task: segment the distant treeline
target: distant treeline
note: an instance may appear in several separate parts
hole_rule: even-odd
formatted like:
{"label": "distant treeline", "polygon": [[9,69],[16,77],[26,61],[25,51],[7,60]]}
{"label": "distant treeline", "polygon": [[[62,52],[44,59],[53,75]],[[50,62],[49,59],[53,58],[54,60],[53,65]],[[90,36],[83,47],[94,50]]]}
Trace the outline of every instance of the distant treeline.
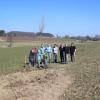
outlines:
{"label": "distant treeline", "polygon": [[[36,37],[40,36],[47,37],[52,37],[50,38],[55,37],[52,33],[46,33],[36,32],[38,33],[30,32],[24,32],[16,31],[12,31],[7,33],[3,30],[0,30],[0,36],[5,36],[18,37],[16,36],[22,37],[26,36],[27,37]],[[63,37],[61,37],[57,35],[56,38],[59,38],[72,39],[84,41],[90,40],[93,41],[99,41],[100,39],[100,35],[95,35],[94,37],[88,36],[72,36],[66,35]]]}
{"label": "distant treeline", "polygon": [[54,35],[50,33],[46,33],[36,32],[38,33],[30,32],[25,32],[15,31],[7,32],[7,34],[4,30],[0,30],[0,36],[11,36],[16,37],[17,36],[21,36],[34,37],[40,36],[47,37],[54,37]]}
{"label": "distant treeline", "polygon": [[99,41],[100,39],[100,35],[96,35],[93,37],[88,35],[86,36],[71,36],[67,35],[62,38],[70,39],[73,39],[85,41],[91,40],[92,41]]}
{"label": "distant treeline", "polygon": [[5,36],[6,34],[7,33],[3,30],[0,30],[0,36]]}
{"label": "distant treeline", "polygon": [[54,37],[54,35],[50,33],[43,33],[39,32],[35,34],[37,35],[35,36],[39,36],[50,37]]}

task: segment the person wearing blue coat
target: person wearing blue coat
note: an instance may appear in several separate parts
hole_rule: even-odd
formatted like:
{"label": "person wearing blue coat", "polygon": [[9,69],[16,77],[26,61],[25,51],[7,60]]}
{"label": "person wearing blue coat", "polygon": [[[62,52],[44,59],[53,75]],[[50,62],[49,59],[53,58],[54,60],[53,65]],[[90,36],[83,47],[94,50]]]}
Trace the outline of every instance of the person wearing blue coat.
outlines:
{"label": "person wearing blue coat", "polygon": [[52,45],[48,45],[47,49],[48,57],[48,62],[51,63],[52,56],[52,52],[53,50],[51,46]]}

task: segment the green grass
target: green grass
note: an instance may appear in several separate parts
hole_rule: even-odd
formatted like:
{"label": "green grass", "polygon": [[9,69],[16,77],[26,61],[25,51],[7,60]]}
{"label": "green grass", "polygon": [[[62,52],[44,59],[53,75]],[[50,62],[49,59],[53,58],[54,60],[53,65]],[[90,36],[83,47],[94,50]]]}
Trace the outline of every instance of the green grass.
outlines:
{"label": "green grass", "polygon": [[15,47],[13,48],[0,48],[0,74],[14,72],[17,70],[21,69],[24,64],[25,58],[25,56],[28,57],[28,52],[29,54],[30,47]]}

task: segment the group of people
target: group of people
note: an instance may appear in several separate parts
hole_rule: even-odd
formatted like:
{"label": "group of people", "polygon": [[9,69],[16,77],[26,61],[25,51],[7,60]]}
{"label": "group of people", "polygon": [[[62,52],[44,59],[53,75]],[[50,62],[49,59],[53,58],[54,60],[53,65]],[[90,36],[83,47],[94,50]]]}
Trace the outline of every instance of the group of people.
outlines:
{"label": "group of people", "polygon": [[60,47],[55,44],[54,44],[53,48],[51,45],[42,45],[38,48],[35,47],[30,50],[29,57],[29,62],[33,67],[36,63],[38,67],[43,66],[43,67],[47,67],[49,62],[50,64],[53,60],[54,63],[58,63],[59,53],[60,55],[60,62],[64,64],[68,63],[69,61],[69,55],[70,57],[72,62],[76,61],[75,60],[76,45],[75,47],[73,42],[72,44],[71,42],[71,44],[69,47],[66,43],[63,47],[63,45],[60,45]]}
{"label": "group of people", "polygon": [[70,55],[71,62],[75,62],[75,57],[76,49],[76,45],[75,47],[73,43],[71,43],[71,46],[68,46],[66,43],[64,46],[60,45],[59,49],[60,53],[60,57],[61,63],[64,63],[65,64],[69,62],[69,57]]}

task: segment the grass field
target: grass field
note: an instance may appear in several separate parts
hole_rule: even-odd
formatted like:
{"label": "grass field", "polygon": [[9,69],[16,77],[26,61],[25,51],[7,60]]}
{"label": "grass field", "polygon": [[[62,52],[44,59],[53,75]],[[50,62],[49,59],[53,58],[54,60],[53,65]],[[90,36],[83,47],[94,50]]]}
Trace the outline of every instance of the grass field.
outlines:
{"label": "grass field", "polygon": [[77,48],[78,46],[77,50],[78,48],[77,55],[77,60],[75,64],[70,64],[72,65],[67,66],[67,70],[72,74],[74,81],[73,79],[73,84],[68,88],[66,89],[64,93],[65,95],[62,96],[60,100],[100,100],[100,54],[99,56],[100,50],[100,44],[87,44],[83,45],[78,45]]}
{"label": "grass field", "polygon": [[21,68],[22,68],[22,67],[24,64],[26,58],[26,61],[29,53],[29,51],[31,47],[15,47],[13,48],[0,48],[0,73],[9,73],[17,70]]}
{"label": "grass field", "polygon": [[[79,43],[81,44],[76,44],[77,50],[76,58],[76,62],[74,63],[68,62],[70,63],[65,65],[57,64],[57,66],[53,64],[50,65],[51,68],[46,69],[49,71],[50,69],[57,70],[58,70],[58,74],[61,68],[63,69],[64,68],[66,73],[70,76],[71,76],[72,80],[72,84],[71,84],[66,88],[64,89],[63,93],[60,94],[59,99],[60,100],[100,100],[100,43]],[[0,74],[5,74],[17,71],[23,69],[23,68],[25,57],[26,55],[28,58],[29,49],[30,51],[31,46],[23,46],[23,47],[5,48],[0,48]]]}

